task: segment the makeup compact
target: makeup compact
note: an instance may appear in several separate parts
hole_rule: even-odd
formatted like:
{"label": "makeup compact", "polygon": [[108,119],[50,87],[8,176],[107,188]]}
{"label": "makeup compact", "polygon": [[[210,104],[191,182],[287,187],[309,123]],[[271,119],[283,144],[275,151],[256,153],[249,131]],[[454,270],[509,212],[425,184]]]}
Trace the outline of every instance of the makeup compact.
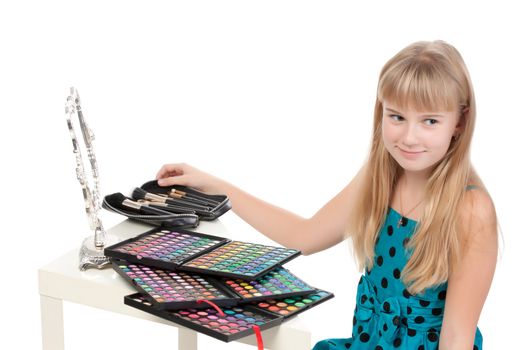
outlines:
{"label": "makeup compact", "polygon": [[239,278],[247,280],[254,280],[281,265],[301,254],[299,250],[290,249],[230,240],[224,238],[181,229],[168,230],[156,228],[134,238],[129,239],[104,249],[106,256],[125,260],[135,263],[172,270],[181,270],[201,273],[231,278]]}

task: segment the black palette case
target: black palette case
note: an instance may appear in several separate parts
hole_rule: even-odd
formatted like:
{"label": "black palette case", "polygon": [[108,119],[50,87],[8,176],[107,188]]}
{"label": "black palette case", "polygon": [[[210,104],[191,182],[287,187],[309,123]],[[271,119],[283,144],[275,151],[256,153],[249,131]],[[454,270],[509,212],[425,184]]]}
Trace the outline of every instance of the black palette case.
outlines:
{"label": "black palette case", "polygon": [[255,333],[250,326],[254,325],[259,327],[262,331],[276,326],[296,315],[308,310],[315,306],[333,298],[334,294],[319,289],[316,294],[321,297],[310,304],[300,307],[295,311],[291,311],[287,314],[275,313],[257,305],[242,305],[229,308],[220,308],[228,315],[220,316],[215,309],[209,308],[202,311],[196,309],[176,310],[162,310],[156,309],[146,297],[139,293],[128,295],[123,298],[125,304],[173,322],[187,327],[225,342],[229,342]]}
{"label": "black palette case", "polygon": [[196,199],[211,203],[211,206],[208,206],[207,210],[195,210],[200,219],[200,220],[211,221],[216,219],[231,209],[231,204],[228,197],[225,195],[209,195],[189,187],[176,185],[165,187],[160,187],[155,179],[146,183],[141,186],[141,189],[154,194],[166,194],[172,190],[184,191],[194,198],[191,199]]}

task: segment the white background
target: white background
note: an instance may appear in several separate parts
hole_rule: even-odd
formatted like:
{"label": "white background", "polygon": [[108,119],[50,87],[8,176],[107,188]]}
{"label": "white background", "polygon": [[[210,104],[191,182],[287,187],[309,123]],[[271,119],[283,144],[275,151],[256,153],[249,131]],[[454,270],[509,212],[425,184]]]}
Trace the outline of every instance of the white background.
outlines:
{"label": "white background", "polygon": [[[285,0],[261,2],[247,1],[85,1],[19,1],[0,5],[0,119],[2,205],[2,319],[10,325],[3,329],[1,342],[21,349],[40,348],[40,317],[36,270],[79,244],[88,233],[80,189],[75,177],[73,155],[64,116],[64,104],[69,85],[78,87],[87,119],[96,136],[96,150],[100,168],[102,193],[124,192],[153,178],[163,163],[183,161],[219,176],[263,199],[308,218],[348,183],[367,155],[378,74],[383,64],[403,47],[417,40],[444,39],[457,47],[468,64],[477,95],[478,117],[472,151],[473,162],[495,201],[505,243],[494,282],[479,323],[488,349],[521,347],[527,330],[528,242],[528,140],[530,124],[527,102],[530,54],[527,35],[530,25],[523,5],[509,1],[481,2],[473,5],[458,1],[388,1],[366,2]],[[312,284],[334,292],[337,298],[307,313],[320,322],[314,339],[349,336],[357,273],[346,242],[322,253],[293,260],[288,268]],[[177,333],[167,326],[136,320],[65,302],[66,345],[68,349],[93,349],[92,326],[100,326],[100,348],[174,348]],[[201,335],[199,348],[239,348]],[[230,212],[223,219],[243,234],[253,230]],[[101,215],[108,228],[122,219],[105,211]]]}

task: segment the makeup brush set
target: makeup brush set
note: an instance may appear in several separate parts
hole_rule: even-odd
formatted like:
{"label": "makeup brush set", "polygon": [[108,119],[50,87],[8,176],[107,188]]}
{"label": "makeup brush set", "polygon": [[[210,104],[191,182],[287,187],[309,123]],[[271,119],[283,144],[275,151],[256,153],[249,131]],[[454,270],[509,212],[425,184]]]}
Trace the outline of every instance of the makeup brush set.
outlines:
{"label": "makeup brush set", "polygon": [[332,293],[314,288],[281,266],[302,253],[298,250],[231,240],[225,238],[179,228],[170,228],[159,226],[135,237],[105,248],[105,255],[111,258],[112,268],[139,292],[124,297],[125,304],[224,341],[229,342],[256,333],[259,343],[261,338],[260,331],[276,326],[291,317],[333,297]]}
{"label": "makeup brush set", "polygon": [[120,192],[105,196],[102,205],[105,209],[125,216],[129,218],[158,226],[194,228],[198,226],[201,220],[210,221],[216,219],[232,208],[227,195],[209,195],[189,187],[176,185],[168,187],[160,187],[156,181],[150,181],[141,186],[134,189],[129,198]]}

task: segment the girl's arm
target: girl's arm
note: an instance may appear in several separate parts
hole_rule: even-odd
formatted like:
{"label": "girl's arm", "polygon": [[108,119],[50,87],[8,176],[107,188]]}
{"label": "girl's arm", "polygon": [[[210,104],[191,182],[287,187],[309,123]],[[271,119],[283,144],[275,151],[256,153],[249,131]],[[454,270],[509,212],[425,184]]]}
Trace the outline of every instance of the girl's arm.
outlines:
{"label": "girl's arm", "polygon": [[171,164],[163,166],[157,176],[160,186],[166,186],[176,184],[194,187],[209,193],[221,193],[227,195],[230,199],[233,211],[241,218],[260,232],[283,246],[301,250],[305,256],[328,248],[344,240],[347,223],[352,209],[352,199],[355,195],[358,175],[339,193],[315,214],[310,218],[304,218],[281,208],[268,203],[246,192],[227,182],[203,172],[186,164]]}
{"label": "girl's arm", "polygon": [[488,194],[480,190],[471,190],[466,193],[462,207],[460,221],[464,239],[463,253],[459,262],[449,277],[444,315],[439,346],[439,350],[468,350],[473,349],[473,343],[480,314],[492,282],[496,264],[498,248],[497,226],[495,209],[491,199]]}

